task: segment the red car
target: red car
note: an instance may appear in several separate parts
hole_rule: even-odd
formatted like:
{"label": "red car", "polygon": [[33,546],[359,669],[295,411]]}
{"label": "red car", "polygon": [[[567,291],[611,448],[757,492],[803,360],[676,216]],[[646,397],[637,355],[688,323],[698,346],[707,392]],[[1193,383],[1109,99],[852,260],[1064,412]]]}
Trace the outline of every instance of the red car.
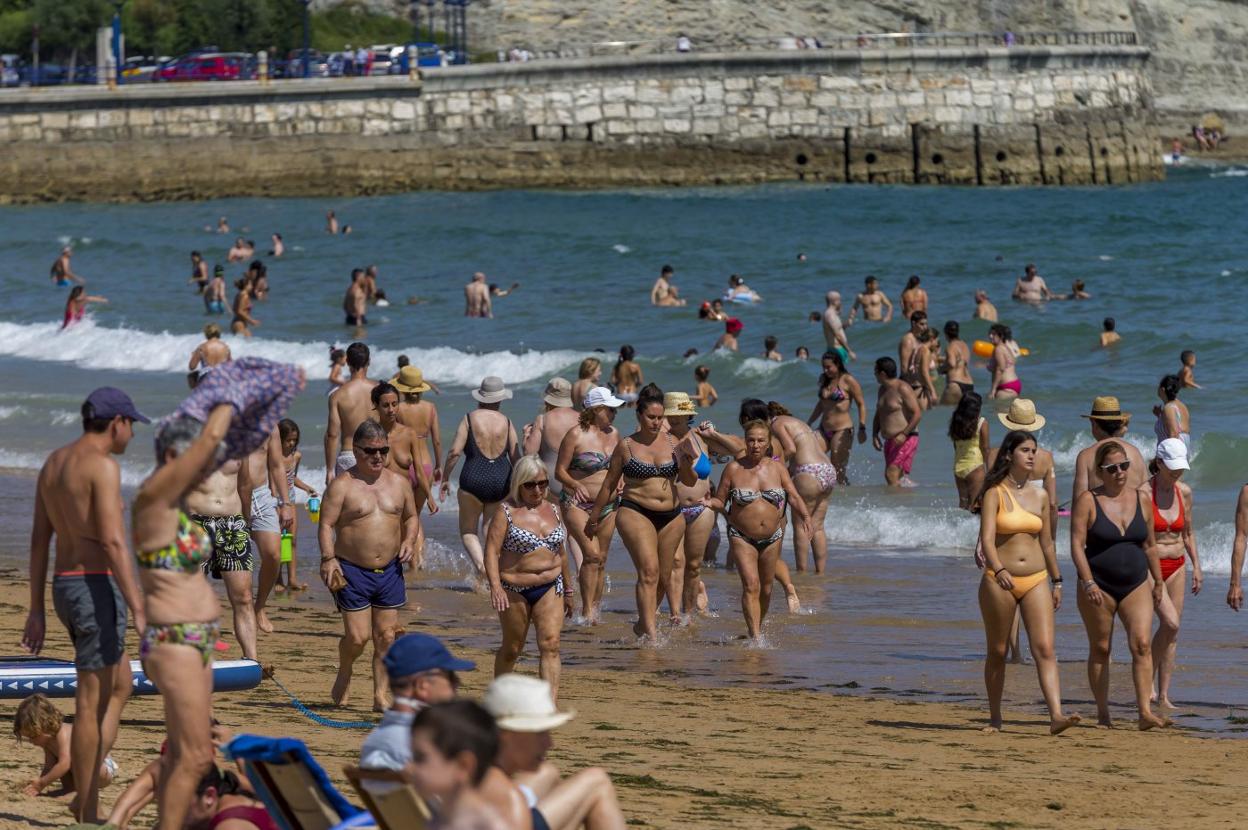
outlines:
{"label": "red car", "polygon": [[205,81],[222,81],[248,79],[254,77],[254,69],[251,64],[250,56],[242,53],[204,53],[183,57],[161,68],[157,74],[157,80],[165,82]]}

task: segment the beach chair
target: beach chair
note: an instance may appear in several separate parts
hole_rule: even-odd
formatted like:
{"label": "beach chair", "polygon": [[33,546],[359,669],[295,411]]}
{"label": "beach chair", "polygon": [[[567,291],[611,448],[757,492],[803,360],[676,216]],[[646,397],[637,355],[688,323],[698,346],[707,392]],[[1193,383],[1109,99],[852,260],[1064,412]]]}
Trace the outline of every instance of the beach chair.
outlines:
{"label": "beach chair", "polygon": [[244,760],[247,777],[255,792],[281,830],[333,830],[338,826],[367,827],[371,822],[359,823],[367,814],[350,804],[332,785],[323,769],[311,756],[303,742],[295,739],[247,735],[239,735],[223,748],[227,758]]}
{"label": "beach chair", "polygon": [[[343,768],[345,775],[361,799],[369,813],[374,817],[380,830],[424,830],[431,817],[431,812],[422,797],[407,783],[399,772],[392,770],[371,770],[348,766]],[[368,783],[384,784],[389,786],[369,788]]]}

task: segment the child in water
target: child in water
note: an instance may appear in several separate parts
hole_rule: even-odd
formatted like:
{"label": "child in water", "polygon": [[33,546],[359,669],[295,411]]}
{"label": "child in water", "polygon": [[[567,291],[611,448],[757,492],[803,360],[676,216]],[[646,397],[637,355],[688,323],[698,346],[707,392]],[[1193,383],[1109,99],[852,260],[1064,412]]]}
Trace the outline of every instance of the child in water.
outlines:
{"label": "child in water", "polygon": [[[298,424],[290,419],[283,419],[277,424],[282,445],[283,462],[288,484],[288,500],[293,504],[295,488],[302,490],[310,497],[317,497],[317,491],[299,478],[297,474],[302,455],[298,449],[300,438],[300,430]],[[288,560],[283,556],[274,591],[279,591],[287,588],[291,591],[302,591],[308,588],[307,583],[298,583],[296,577],[296,548],[298,521],[292,524],[288,535],[290,546],[290,555]]]}
{"label": "child in water", "polygon": [[693,398],[699,406],[706,407],[714,405],[718,399],[717,393],[713,386],[708,382],[710,368],[704,365],[700,365],[695,368],[696,392]]}
{"label": "child in water", "polygon": [[342,376],[343,370],[346,364],[346,354],[345,350],[339,348],[331,347],[330,352],[329,393],[331,393],[341,386],[345,384],[346,380]]}
{"label": "child in water", "polygon": [[1115,331],[1116,323],[1113,317],[1106,317],[1103,322],[1103,331],[1100,336],[1100,346],[1103,348],[1117,343],[1121,340],[1121,336]]}
{"label": "child in water", "polygon": [[[20,703],[14,716],[14,734],[20,743],[23,739],[44,751],[44,759],[40,775],[25,786],[21,791],[28,796],[36,796],[58,779],[65,793],[74,792],[76,788],[71,771],[71,747],[72,725],[64,723],[62,713],[42,694],[33,694]],[[99,784],[101,788],[111,783],[117,772],[117,764],[108,755],[101,766]]]}
{"label": "child in water", "polygon": [[1180,356],[1182,367],[1179,376],[1181,383],[1184,388],[1203,388],[1194,380],[1194,368],[1196,364],[1196,355],[1194,351],[1190,350],[1183,350]]}

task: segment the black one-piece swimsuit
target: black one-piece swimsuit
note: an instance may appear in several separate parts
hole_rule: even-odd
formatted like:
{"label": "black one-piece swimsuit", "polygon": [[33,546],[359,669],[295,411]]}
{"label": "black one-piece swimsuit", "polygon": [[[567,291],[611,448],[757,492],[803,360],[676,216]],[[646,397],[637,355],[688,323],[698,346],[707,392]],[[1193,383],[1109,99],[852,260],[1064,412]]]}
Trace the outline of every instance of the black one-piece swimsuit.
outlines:
{"label": "black one-piece swimsuit", "polygon": [[1147,557],[1142,546],[1148,535],[1147,523],[1137,500],[1136,511],[1124,534],[1101,509],[1099,498],[1093,493],[1096,514],[1093,524],[1088,528],[1085,548],[1085,552],[1094,580],[1100,589],[1119,602],[1147,580],[1149,573]]}

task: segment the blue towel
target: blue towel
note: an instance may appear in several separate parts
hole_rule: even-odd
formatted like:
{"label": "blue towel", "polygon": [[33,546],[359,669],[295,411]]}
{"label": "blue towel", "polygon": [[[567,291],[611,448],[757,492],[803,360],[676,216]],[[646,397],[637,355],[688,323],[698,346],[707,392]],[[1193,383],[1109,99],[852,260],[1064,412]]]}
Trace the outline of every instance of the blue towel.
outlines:
{"label": "blue towel", "polygon": [[227,758],[266,762],[276,764],[290,763],[289,754],[293,754],[308,770],[319,785],[326,798],[342,819],[350,818],[364,811],[352,805],[337,791],[322,768],[311,755],[302,741],[291,738],[279,738],[243,734],[235,737],[223,750]]}

